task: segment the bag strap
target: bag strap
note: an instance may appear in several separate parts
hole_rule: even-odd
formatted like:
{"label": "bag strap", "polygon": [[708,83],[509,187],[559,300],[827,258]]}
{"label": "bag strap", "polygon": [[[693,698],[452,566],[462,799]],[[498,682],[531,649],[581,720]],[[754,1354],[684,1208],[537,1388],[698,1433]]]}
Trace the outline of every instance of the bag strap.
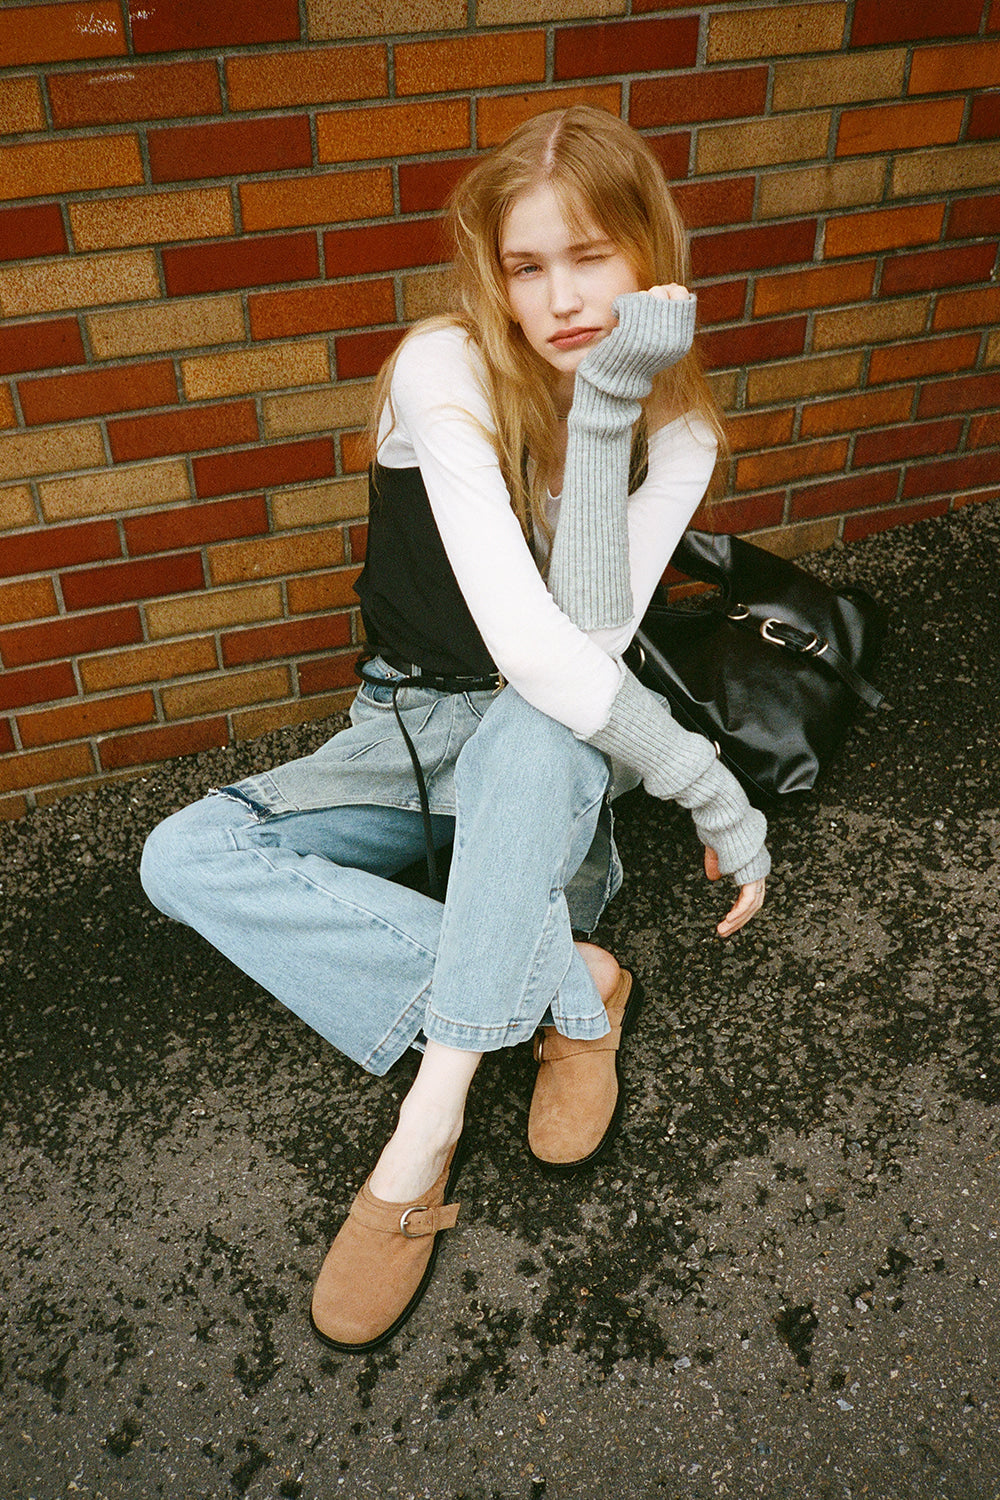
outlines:
{"label": "bag strap", "polygon": [[862,676],[836,649],[829,641],[812,632],[807,633],[773,616],[761,622],[755,620],[745,606],[737,605],[727,612],[726,619],[742,628],[753,630],[770,644],[824,661],[859,698],[870,707],[878,708],[885,702],[884,695]]}

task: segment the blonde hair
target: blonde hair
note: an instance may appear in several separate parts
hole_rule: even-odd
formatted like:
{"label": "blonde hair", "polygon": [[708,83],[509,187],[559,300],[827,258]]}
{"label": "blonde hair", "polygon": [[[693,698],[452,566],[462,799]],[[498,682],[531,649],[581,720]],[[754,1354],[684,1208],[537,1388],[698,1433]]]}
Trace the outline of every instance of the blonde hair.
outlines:
{"label": "blonde hair", "polygon": [[[685,229],[655,157],[641,137],[615,115],[583,105],[534,116],[515,130],[506,142],[472,168],[452,194],[449,217],[454,249],[450,316],[419,323],[410,333],[435,325],[462,326],[481,353],[495,431],[489,434],[516,514],[527,536],[534,529],[552,537],[546,517],[546,481],[555,461],[556,412],[553,369],[531,348],[511,314],[499,253],[505,220],[515,201],[543,184],[554,190],[571,225],[592,220],[632,262],[642,287],[690,280]],[[669,418],[694,413],[705,420],[725,449],[722,417],[693,350],[656,378],[645,408]],[[378,422],[389,395],[395,354],[382,369],[376,388],[372,430],[374,455]],[[642,421],[633,444],[633,468],[641,471],[645,450],[645,425]]]}

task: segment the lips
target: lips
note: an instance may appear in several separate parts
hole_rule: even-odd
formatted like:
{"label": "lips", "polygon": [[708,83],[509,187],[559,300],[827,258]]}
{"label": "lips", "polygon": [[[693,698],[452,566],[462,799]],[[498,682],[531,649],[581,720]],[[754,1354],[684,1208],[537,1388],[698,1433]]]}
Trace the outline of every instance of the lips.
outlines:
{"label": "lips", "polygon": [[559,351],[571,350],[585,346],[601,335],[602,329],[587,327],[562,330],[548,339],[548,344]]}

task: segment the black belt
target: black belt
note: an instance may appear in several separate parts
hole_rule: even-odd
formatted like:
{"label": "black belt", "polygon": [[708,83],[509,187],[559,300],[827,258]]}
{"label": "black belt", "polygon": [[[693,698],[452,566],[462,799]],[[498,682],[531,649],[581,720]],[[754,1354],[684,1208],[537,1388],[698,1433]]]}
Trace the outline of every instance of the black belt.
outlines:
{"label": "black belt", "polygon": [[390,687],[392,691],[392,706],[412,763],[416,780],[424,832],[430,895],[436,899],[443,900],[438,871],[425,778],[415,747],[402,719],[398,703],[398,692],[405,687],[421,687],[444,693],[497,692],[505,685],[505,679],[498,673],[471,676],[439,674],[427,671],[413,664],[401,662],[388,654],[379,651],[380,659],[393,670],[405,674],[392,678],[366,673],[371,657],[359,662],[356,670],[363,681],[373,686]]}

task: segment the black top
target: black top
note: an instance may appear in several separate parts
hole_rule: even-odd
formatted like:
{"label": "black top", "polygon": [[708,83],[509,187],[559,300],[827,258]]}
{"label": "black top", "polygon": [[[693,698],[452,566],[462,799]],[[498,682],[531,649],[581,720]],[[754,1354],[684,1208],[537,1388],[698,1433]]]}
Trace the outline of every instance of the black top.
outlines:
{"label": "black top", "polygon": [[410,663],[425,671],[448,676],[486,676],[497,670],[469,611],[445,551],[418,468],[390,468],[375,463],[369,475],[369,524],[366,563],[355,587],[369,644],[375,652],[384,652],[396,662]]}

